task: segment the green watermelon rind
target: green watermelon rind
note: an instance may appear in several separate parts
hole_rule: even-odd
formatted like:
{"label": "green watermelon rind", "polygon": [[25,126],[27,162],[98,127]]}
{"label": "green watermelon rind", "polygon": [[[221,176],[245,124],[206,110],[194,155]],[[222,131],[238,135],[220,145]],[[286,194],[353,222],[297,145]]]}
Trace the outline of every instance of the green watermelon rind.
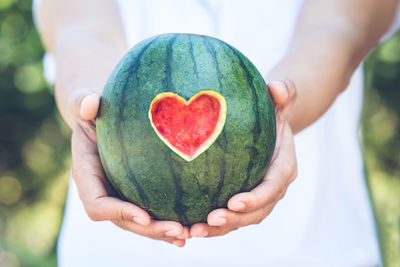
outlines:
{"label": "green watermelon rind", "polygon": [[[276,134],[276,126],[274,108],[264,80],[253,64],[241,52],[222,41],[211,37],[191,34],[163,34],[145,40],[139,43],[126,54],[113,71],[104,87],[97,124],[97,130],[99,153],[106,176],[123,199],[136,204],[146,210],[156,219],[178,221],[185,225],[206,221],[208,213],[214,209],[226,207],[227,202],[232,195],[250,190],[260,183],[270,163],[275,146]],[[187,162],[169,149],[159,138],[149,123],[148,114],[150,104],[156,95],[163,92],[172,92],[188,99],[201,90],[213,90],[225,96],[228,108],[224,129],[213,144],[193,161]]]}

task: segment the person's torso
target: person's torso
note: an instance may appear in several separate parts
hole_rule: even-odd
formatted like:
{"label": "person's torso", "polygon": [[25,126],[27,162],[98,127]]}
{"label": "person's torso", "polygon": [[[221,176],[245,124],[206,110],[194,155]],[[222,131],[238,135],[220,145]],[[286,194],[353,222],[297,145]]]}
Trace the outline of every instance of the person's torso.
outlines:
{"label": "person's torso", "polygon": [[[94,223],[81,217],[85,215],[73,185],[69,197],[62,237],[60,243],[71,251],[74,247],[71,242],[82,238],[82,232],[92,247],[81,257],[91,258],[92,266],[119,266],[129,261],[134,266],[158,266],[162,264],[178,266],[371,266],[379,263],[379,255],[371,211],[363,177],[361,154],[357,137],[358,122],[362,99],[362,77],[359,69],[355,74],[349,87],[337,100],[323,117],[296,136],[296,150],[298,161],[299,176],[291,185],[284,199],[280,201],[273,211],[261,224],[242,228],[223,237],[189,240],[186,246],[181,249],[119,230],[110,223]],[[160,33],[173,32],[198,33],[220,38],[238,49],[252,61],[264,76],[283,56],[291,38],[303,0],[252,0],[248,1],[232,0],[145,0],[119,0],[127,39],[130,46],[146,38]],[[99,244],[96,239],[100,230],[109,244]],[[73,266],[63,247],[61,259]],[[110,251],[107,257],[99,257],[99,251]]]}

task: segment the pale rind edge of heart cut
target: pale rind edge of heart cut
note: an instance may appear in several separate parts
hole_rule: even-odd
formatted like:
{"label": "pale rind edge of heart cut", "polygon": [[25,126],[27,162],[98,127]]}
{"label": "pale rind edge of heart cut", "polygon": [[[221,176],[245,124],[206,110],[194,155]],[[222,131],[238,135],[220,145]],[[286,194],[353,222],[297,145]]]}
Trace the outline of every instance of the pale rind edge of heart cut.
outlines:
{"label": "pale rind edge of heart cut", "polygon": [[[150,123],[155,132],[158,136],[171,150],[184,159],[189,162],[195,159],[209,148],[215,141],[218,137],[222,131],[225,124],[227,112],[227,104],[225,98],[219,93],[215,91],[211,90],[202,90],[191,97],[188,101],[179,95],[175,93],[171,92],[164,92],[157,95],[152,101],[150,105],[148,115]],[[151,112],[153,104],[158,100],[169,96],[174,97],[188,105],[197,98],[204,94],[211,96],[213,96],[218,99],[221,107],[217,124],[214,132],[210,136],[199,148],[193,156],[189,156],[181,152],[177,149],[165,138],[159,133],[152,121],[152,116]]]}

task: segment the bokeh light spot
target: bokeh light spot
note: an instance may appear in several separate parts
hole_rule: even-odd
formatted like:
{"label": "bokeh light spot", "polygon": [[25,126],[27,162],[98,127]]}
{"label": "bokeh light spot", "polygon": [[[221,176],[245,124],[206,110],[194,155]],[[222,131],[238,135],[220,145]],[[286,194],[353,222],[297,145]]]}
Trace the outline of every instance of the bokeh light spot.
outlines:
{"label": "bokeh light spot", "polygon": [[13,254],[8,252],[1,252],[0,250],[0,266],[3,267],[19,267],[21,266],[20,262],[16,256],[16,255]]}
{"label": "bokeh light spot", "polygon": [[26,33],[26,22],[23,16],[19,14],[14,14],[12,13],[5,18],[1,24],[1,33],[3,37],[8,38],[12,40],[16,40],[24,38],[23,37]]}
{"label": "bokeh light spot", "polygon": [[0,178],[0,202],[7,205],[10,205],[15,203],[20,199],[22,191],[22,188],[20,183],[16,178],[8,176],[5,176]]}
{"label": "bokeh light spot", "polygon": [[[400,46],[400,36],[396,35],[389,40],[385,43],[382,46],[378,53],[380,58],[383,62],[389,63],[393,63],[400,62],[400,52],[399,54]],[[395,70],[397,69],[393,68],[391,68]]]}
{"label": "bokeh light spot", "polygon": [[14,83],[17,89],[25,93],[34,93],[39,91],[45,88],[44,86],[44,82],[42,76],[42,72],[40,68],[40,65],[34,64],[36,65],[26,65],[19,68],[17,70],[14,77]]}
{"label": "bokeh light spot", "polygon": [[11,46],[8,41],[4,38],[0,38],[0,52],[1,50],[0,57],[0,64],[4,64],[8,63],[8,61],[11,55],[11,50],[12,52]]}
{"label": "bokeh light spot", "polygon": [[0,9],[6,9],[10,7],[15,1],[16,0],[0,0]]}

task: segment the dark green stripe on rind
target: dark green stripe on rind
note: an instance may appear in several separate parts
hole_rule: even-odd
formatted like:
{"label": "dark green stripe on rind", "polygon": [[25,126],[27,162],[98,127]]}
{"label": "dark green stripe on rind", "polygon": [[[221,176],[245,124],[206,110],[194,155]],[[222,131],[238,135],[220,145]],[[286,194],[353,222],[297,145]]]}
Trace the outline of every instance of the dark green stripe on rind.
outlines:
{"label": "dark green stripe on rind", "polygon": [[[255,184],[258,184],[265,172],[257,173],[254,165],[267,166],[271,160],[276,139],[276,132],[275,125],[276,125],[274,108],[273,105],[260,105],[260,98],[265,102],[273,103],[268,93],[266,93],[267,87],[263,79],[255,69],[251,67],[252,65],[237,49],[232,49],[240,60],[240,64],[248,77],[249,84],[252,89],[252,95],[254,103],[255,123],[253,130],[253,140],[254,146],[249,147],[250,153],[252,159],[249,164],[246,178],[241,189],[243,191],[247,191],[253,188]],[[263,160],[259,156],[259,159],[254,159],[259,153],[267,148],[267,152]],[[269,126],[273,129],[268,129],[261,127],[260,121],[269,121]],[[267,137],[262,140],[258,140],[261,134]],[[260,88],[263,90],[258,90],[255,88]]]}
{"label": "dark green stripe on rind", "polygon": [[255,117],[254,126],[252,130],[253,136],[253,145],[247,149],[249,149],[250,158],[247,170],[247,175],[245,180],[242,185],[241,190],[243,190],[248,187],[248,183],[250,178],[250,175],[253,169],[254,159],[258,152],[255,146],[257,145],[259,135],[261,131],[260,125],[258,105],[259,105],[258,101],[258,97],[253,82],[253,77],[247,68],[244,63],[241,55],[235,50],[233,50],[237,57],[244,72],[245,72],[247,81],[251,88],[252,94],[252,99],[254,103],[253,106],[253,113]]}
{"label": "dark green stripe on rind", "polygon": [[165,155],[167,161],[170,168],[170,172],[172,176],[176,191],[175,192],[175,201],[174,210],[178,216],[180,221],[186,224],[188,220],[187,215],[186,217],[185,212],[188,208],[182,201],[184,192],[183,191],[181,184],[182,180],[179,170],[179,168],[177,172],[174,165],[179,164],[178,162],[172,160],[171,156],[172,152],[173,151],[168,151]]}
{"label": "dark green stripe on rind", "polygon": [[[115,127],[117,134],[117,139],[118,139],[121,151],[121,156],[122,164],[124,168],[127,172],[128,179],[132,182],[136,189],[139,195],[143,208],[148,209],[149,205],[149,200],[145,193],[136,179],[134,172],[130,167],[127,159],[128,155],[125,146],[126,142],[124,140],[123,129],[121,129],[121,124],[125,121],[121,119],[115,121]],[[156,39],[150,42],[144,47],[142,49],[139,53],[136,60],[132,65],[128,71],[128,75],[131,77],[136,76],[136,70],[140,67],[140,63],[141,57],[146,50]],[[120,99],[121,103],[119,106],[119,112],[118,116],[123,119],[124,115],[124,108],[127,103],[125,103],[128,82],[128,78],[121,90],[121,97]]]}
{"label": "dark green stripe on rind", "polygon": [[[124,57],[110,77],[104,90],[98,123],[98,138],[101,156],[106,174],[124,198],[143,207],[145,201],[149,212],[158,219],[177,220],[187,225],[206,220],[208,214],[213,208],[226,207],[227,200],[234,194],[244,189],[247,182],[246,191],[258,183],[272,154],[275,137],[275,125],[273,107],[265,91],[265,82],[251,63],[242,55],[226,44],[213,38],[198,35],[180,34],[165,34],[157,37],[157,40],[146,40],[139,44]],[[150,103],[157,94],[166,91],[172,91],[188,99],[200,90],[215,90],[225,97],[228,107],[227,118],[224,129],[213,145],[205,152],[192,161],[187,162],[174,153],[161,141],[152,128],[147,115]],[[138,187],[129,178],[130,174],[134,177]],[[123,147],[118,143],[118,139],[123,141]],[[144,192],[145,196],[140,196],[139,190]],[[125,159],[120,154],[128,155]],[[119,127],[120,135],[116,134]]]}
{"label": "dark green stripe on rind", "polygon": [[189,51],[191,58],[193,62],[193,73],[195,74],[196,78],[196,82],[198,82],[199,76],[198,78],[198,73],[197,68],[196,59],[193,52],[193,46],[192,37],[190,36],[188,36],[190,47]]}
{"label": "dark green stripe on rind", "polygon": [[165,73],[165,77],[163,83],[165,86],[164,90],[169,91],[174,91],[174,88],[171,75],[171,64],[172,54],[173,52],[172,47],[178,36],[176,35],[169,39],[166,49],[166,56]]}
{"label": "dark green stripe on rind", "polygon": [[[121,89],[118,91],[108,92],[105,89],[101,103],[101,107],[99,117],[97,121],[97,134],[99,140],[105,140],[104,143],[108,143],[108,147],[112,146],[113,149],[103,153],[103,149],[99,148],[99,150],[105,172],[110,179],[113,186],[117,188],[118,193],[129,199],[137,199],[136,203],[140,205],[145,209],[148,205],[148,198],[138,183],[134,174],[130,169],[126,159],[127,155],[123,141],[123,137],[120,128],[121,123],[124,123],[120,116],[121,110],[121,102],[123,103],[125,99],[124,95],[128,80],[126,79],[120,81],[115,77],[116,73],[113,73],[107,82],[111,82],[115,86]],[[127,72],[129,76],[135,71],[139,64],[139,60],[141,56],[146,49],[154,40],[150,40],[146,45],[142,45],[133,55],[128,58],[133,62],[125,62],[126,64],[119,63],[116,68],[121,69],[121,72]],[[108,112],[118,114],[118,116],[109,118],[110,127],[102,128],[102,122],[103,115],[107,115]],[[124,168],[120,168],[114,164],[115,161],[119,165],[125,166]],[[108,157],[112,157],[106,163],[104,159]],[[117,142],[110,144],[111,138]],[[130,192],[129,196],[125,195],[128,190]],[[107,97],[107,93],[112,95],[112,97]],[[102,132],[103,128],[107,132]],[[131,186],[128,181],[133,184]],[[105,149],[107,146],[103,146]],[[115,186],[117,184],[120,186]],[[114,127],[110,126],[115,125]]]}
{"label": "dark green stripe on rind", "polygon": [[[220,175],[218,183],[217,189],[212,198],[212,207],[215,208],[219,207],[219,198],[221,194],[221,191],[225,181],[226,167],[226,160],[225,156],[227,152],[227,145],[226,134],[224,130],[223,130],[220,135],[220,136],[217,140],[217,144],[221,147],[224,152],[224,154],[222,157],[223,160],[220,164]],[[217,60],[215,48],[211,46],[207,39],[203,39],[204,43],[207,48],[207,50],[211,53],[217,74],[217,77],[219,86],[218,90],[223,96],[224,94],[221,73],[219,67],[218,61]]]}
{"label": "dark green stripe on rind", "polygon": [[[179,222],[180,221],[184,223],[188,220],[184,212],[188,209],[182,202],[183,195],[184,193],[181,184],[181,177],[180,172],[175,170],[175,165],[180,163],[178,162],[174,162],[171,158],[172,151],[168,151],[165,155],[175,187],[175,199],[174,210],[179,218]],[[172,80],[171,71],[171,67],[172,55],[173,51],[172,47],[178,36],[179,35],[174,35],[169,41],[167,47],[165,78],[166,89],[169,91],[174,91],[174,85]]]}

